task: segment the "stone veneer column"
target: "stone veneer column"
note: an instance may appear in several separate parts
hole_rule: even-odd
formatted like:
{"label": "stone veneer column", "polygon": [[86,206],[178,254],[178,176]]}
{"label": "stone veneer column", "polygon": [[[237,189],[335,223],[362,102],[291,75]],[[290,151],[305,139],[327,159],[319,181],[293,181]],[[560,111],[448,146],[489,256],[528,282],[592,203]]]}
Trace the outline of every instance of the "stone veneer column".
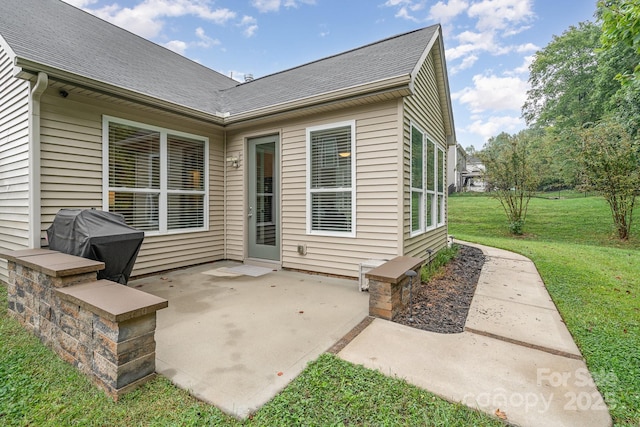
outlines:
{"label": "stone veneer column", "polygon": [[63,359],[89,376],[114,399],[151,378],[155,371],[155,343],[156,311],[169,305],[166,300],[107,280],[96,280],[98,271],[104,268],[104,263],[42,249],[33,249],[0,255],[8,260],[9,268],[8,301],[9,314],[16,318]]}
{"label": "stone veneer column", "polygon": [[388,320],[392,320],[406,305],[409,301],[410,280],[405,274],[406,271],[412,270],[417,272],[417,276],[412,285],[417,287],[419,284],[421,267],[424,261],[419,258],[404,256],[400,256],[386,262],[380,266],[373,269],[366,273],[366,277],[369,281],[369,315],[381,318]]}

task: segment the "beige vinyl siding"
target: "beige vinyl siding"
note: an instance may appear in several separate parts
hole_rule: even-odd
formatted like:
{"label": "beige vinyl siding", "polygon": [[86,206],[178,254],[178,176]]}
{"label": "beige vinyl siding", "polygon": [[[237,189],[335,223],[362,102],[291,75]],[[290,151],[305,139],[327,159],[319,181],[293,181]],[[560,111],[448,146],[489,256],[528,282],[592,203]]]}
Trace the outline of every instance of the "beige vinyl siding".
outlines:
{"label": "beige vinyl siding", "polygon": [[[11,53],[0,44],[0,197],[0,250],[15,250],[28,248],[29,208],[29,172],[28,168],[29,158],[28,128],[29,124],[29,83],[13,77],[13,67]],[[0,259],[0,280],[7,282],[7,260]]]}
{"label": "beige vinyl siding", "polygon": [[[439,86],[443,83],[436,76],[436,71],[439,67],[439,63],[434,57],[435,48],[426,58],[416,77],[414,84],[414,95],[405,98],[404,107],[404,201],[403,226],[404,246],[403,251],[404,255],[415,256],[423,258],[427,258],[427,249],[437,251],[446,245],[447,233],[447,225],[441,226],[418,235],[411,237],[411,225],[410,174],[411,167],[410,150],[410,128],[412,121],[425,131],[428,138],[435,141],[437,145],[445,150],[445,172],[446,170],[446,154],[447,150],[444,113],[442,109],[441,92]],[[445,220],[447,198],[445,184]]]}
{"label": "beige vinyl siding", "polygon": [[[398,146],[401,136],[398,130],[398,102],[394,100],[382,103],[352,108],[284,122],[269,128],[229,132],[228,137],[228,155],[244,154],[245,137],[274,133],[274,129],[280,133],[281,181],[282,267],[287,268],[357,277],[360,263],[367,259],[390,259],[400,254],[398,206]],[[340,122],[354,119],[356,123],[356,238],[306,235],[306,128]],[[243,161],[239,170],[228,168],[227,206],[227,258],[243,259],[245,255],[244,212]],[[298,255],[297,244],[307,245],[307,255]]]}
{"label": "beige vinyl siding", "polygon": [[[225,239],[225,259],[241,261],[245,259],[245,241],[246,207],[245,196],[247,188],[245,184],[245,177],[247,173],[245,161],[246,157],[246,151],[245,134],[236,134],[228,133],[226,137],[227,143],[226,158],[233,157],[238,158],[238,168],[233,167],[229,162],[225,164],[226,175],[225,206],[226,204],[225,227],[226,234]],[[272,130],[262,133],[250,135],[252,136],[260,136],[277,133]]]}
{"label": "beige vinyl siding", "polygon": [[57,88],[49,88],[42,99],[42,116],[41,123],[42,143],[41,147],[42,175],[42,232],[49,227],[59,208],[91,208],[102,209],[103,202],[102,171],[102,116],[106,115],[202,136],[209,138],[209,230],[205,232],[194,232],[146,236],[132,274],[140,275],[222,259],[224,255],[223,208],[223,135],[221,129],[201,122],[144,107],[140,108],[131,103],[126,103],[119,100],[97,99],[70,91],[68,98],[59,97]]}

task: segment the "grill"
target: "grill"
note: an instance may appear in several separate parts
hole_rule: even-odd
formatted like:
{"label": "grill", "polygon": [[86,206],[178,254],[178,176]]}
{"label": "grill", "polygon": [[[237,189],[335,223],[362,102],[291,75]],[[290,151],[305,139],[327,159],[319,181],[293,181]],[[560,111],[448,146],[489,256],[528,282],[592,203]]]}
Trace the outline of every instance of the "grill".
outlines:
{"label": "grill", "polygon": [[144,237],[144,233],[127,225],[122,215],[91,209],[83,210],[61,209],[56,215],[52,225],[46,230],[49,243],[49,249],[98,261],[105,262],[105,269],[98,272],[98,279],[105,279],[126,285],[128,281]]}

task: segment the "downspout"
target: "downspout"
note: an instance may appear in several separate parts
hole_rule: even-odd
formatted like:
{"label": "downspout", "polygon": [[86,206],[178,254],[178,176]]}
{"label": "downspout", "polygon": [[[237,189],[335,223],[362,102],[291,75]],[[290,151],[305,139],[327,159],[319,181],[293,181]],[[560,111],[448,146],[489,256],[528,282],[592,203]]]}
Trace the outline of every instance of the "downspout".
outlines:
{"label": "downspout", "polygon": [[41,153],[40,108],[40,103],[41,97],[48,85],[48,77],[47,73],[39,72],[31,90],[29,101],[29,192],[29,248],[41,248],[41,163],[40,159]]}

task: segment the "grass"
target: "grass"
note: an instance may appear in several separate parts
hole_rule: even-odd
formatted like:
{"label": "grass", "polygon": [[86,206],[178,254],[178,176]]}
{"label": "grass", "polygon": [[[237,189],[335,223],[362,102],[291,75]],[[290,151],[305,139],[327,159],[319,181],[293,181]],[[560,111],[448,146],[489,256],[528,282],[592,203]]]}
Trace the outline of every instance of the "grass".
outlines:
{"label": "grass", "polygon": [[443,266],[445,265],[456,256],[459,250],[459,245],[453,245],[450,247],[446,247],[437,252],[430,261],[421,268],[421,282],[428,282],[430,279],[443,274],[444,271]]}
{"label": "grass", "polygon": [[640,228],[637,222],[632,230],[632,238],[626,242],[616,240],[608,205],[602,198],[594,196],[585,197],[573,194],[574,197],[555,199],[540,197],[531,200],[523,237],[513,237],[509,235],[506,218],[497,200],[488,197],[457,195],[449,198],[449,232],[458,240],[466,240],[518,252],[533,260],[563,318],[581,351],[592,374],[604,396],[616,425],[640,426],[640,253]]}
{"label": "grass", "polygon": [[85,377],[59,358],[6,313],[7,301],[6,287],[0,285],[0,426],[50,426],[71,425],[94,426],[207,426],[350,425],[503,426],[498,420],[458,404],[453,404],[396,378],[389,378],[377,372],[344,361],[332,355],[326,354],[310,364],[287,388],[246,421],[239,421],[192,397],[186,392],[175,387],[166,379],[160,376],[115,403]]}

